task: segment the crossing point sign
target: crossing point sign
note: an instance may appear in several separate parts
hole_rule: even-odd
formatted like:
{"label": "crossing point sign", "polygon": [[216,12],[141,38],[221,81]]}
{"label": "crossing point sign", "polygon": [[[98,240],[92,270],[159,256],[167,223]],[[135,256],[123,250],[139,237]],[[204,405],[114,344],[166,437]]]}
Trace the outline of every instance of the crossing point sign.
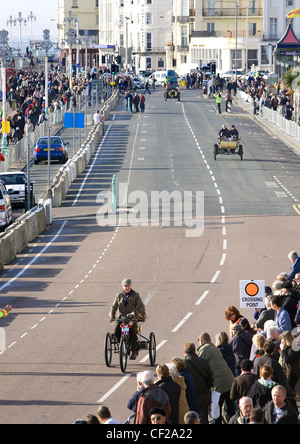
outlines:
{"label": "crossing point sign", "polygon": [[240,280],[240,308],[265,308],[265,281],[261,280]]}

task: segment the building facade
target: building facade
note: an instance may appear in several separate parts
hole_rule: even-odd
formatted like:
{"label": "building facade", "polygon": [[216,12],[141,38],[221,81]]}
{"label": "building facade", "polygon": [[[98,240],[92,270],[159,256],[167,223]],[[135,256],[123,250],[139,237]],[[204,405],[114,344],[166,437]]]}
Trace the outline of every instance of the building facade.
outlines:
{"label": "building facade", "polygon": [[99,0],[58,0],[58,38],[59,46],[61,49],[61,57],[67,57],[69,50],[66,41],[66,35],[69,28],[75,29],[76,34],[75,36],[77,41],[72,50],[72,64],[75,65],[78,63],[83,67],[87,64],[88,68],[99,67],[99,51],[97,47],[99,40]]}

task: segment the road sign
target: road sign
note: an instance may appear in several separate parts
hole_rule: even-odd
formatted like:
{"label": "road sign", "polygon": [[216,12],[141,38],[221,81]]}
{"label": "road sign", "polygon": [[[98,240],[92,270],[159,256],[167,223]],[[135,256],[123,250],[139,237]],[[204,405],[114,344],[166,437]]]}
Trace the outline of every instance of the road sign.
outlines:
{"label": "road sign", "polygon": [[64,118],[64,127],[67,128],[74,128],[81,129],[85,128],[85,114],[83,113],[75,113],[75,120],[74,117],[74,113],[65,113]]}
{"label": "road sign", "polygon": [[261,280],[240,280],[240,308],[265,308],[265,281]]}

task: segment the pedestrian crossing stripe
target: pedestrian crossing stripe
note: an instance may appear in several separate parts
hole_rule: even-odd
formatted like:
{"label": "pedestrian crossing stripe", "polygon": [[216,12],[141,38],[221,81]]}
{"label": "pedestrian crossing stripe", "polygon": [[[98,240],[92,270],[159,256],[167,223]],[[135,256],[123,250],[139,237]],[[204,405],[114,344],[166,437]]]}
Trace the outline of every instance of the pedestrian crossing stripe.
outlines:
{"label": "pedestrian crossing stripe", "polygon": [[299,216],[300,214],[300,206],[298,203],[297,205],[293,205],[294,210],[298,213]]}

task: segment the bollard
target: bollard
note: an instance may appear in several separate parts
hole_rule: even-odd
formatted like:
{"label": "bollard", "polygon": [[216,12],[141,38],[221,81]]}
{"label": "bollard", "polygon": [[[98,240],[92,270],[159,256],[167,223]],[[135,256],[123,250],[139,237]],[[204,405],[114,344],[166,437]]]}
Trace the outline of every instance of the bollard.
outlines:
{"label": "bollard", "polygon": [[117,194],[116,179],[116,175],[113,175],[112,182],[112,204],[111,211],[114,213],[118,212],[117,211]]}

